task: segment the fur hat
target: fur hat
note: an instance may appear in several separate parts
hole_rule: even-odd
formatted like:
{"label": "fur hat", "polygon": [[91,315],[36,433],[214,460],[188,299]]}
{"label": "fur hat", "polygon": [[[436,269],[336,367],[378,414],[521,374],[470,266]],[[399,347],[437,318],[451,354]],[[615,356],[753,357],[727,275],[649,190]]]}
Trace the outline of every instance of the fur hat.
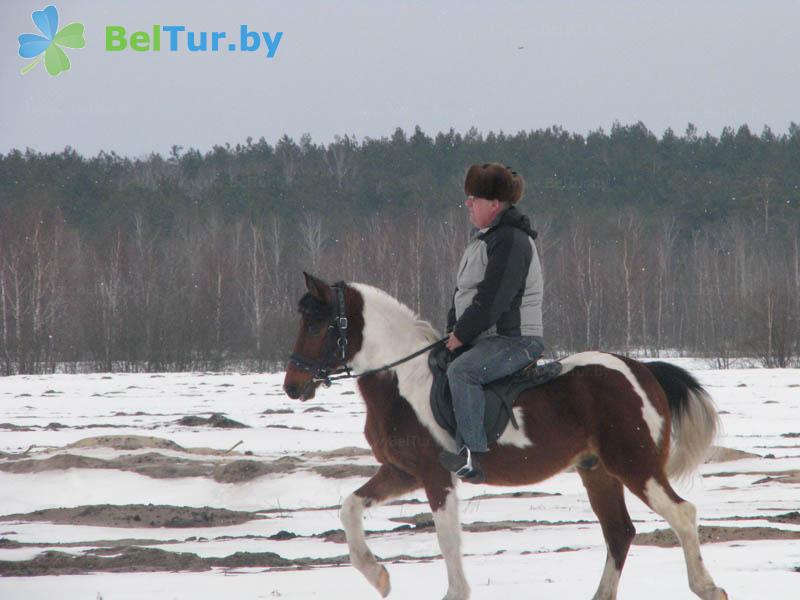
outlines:
{"label": "fur hat", "polygon": [[524,188],[524,178],[509,167],[496,163],[473,164],[467,171],[464,186],[466,195],[492,200],[496,199],[514,205],[521,199]]}

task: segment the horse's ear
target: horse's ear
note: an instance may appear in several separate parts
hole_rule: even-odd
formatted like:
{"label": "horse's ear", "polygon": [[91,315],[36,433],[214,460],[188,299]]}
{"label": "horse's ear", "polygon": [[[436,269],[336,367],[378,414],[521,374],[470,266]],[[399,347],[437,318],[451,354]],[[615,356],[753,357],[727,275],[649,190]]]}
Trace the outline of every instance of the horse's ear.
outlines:
{"label": "horse's ear", "polygon": [[331,301],[332,293],[330,286],[323,281],[303,271],[308,292],[314,297],[323,302],[328,303]]}

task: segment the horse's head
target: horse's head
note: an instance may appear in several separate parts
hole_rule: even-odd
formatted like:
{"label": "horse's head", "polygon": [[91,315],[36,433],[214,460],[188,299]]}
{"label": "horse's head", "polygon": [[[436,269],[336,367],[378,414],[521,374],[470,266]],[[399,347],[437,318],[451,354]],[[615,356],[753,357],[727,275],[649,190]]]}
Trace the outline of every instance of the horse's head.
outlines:
{"label": "horse's head", "polygon": [[330,285],[304,272],[308,292],[300,299],[299,308],[301,319],[300,327],[292,355],[289,359],[283,388],[290,398],[306,400],[314,397],[316,388],[336,369],[345,366],[361,348],[363,327],[363,300],[358,292],[342,282]]}

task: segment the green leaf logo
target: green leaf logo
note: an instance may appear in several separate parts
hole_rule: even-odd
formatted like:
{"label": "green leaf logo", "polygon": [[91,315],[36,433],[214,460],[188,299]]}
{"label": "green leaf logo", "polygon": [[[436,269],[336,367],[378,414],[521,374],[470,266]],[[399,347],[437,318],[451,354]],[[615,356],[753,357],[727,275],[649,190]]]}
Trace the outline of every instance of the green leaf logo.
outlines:
{"label": "green leaf logo", "polygon": [[25,74],[32,70],[41,60],[43,54],[46,70],[52,77],[70,69],[70,61],[62,47],[79,49],[85,47],[84,26],[80,23],[71,23],[58,31],[58,13],[56,7],[51,5],[40,11],[32,12],[32,19],[42,35],[34,34],[22,34],[18,37],[19,45],[19,54],[22,58],[35,59],[21,70],[21,74]]}

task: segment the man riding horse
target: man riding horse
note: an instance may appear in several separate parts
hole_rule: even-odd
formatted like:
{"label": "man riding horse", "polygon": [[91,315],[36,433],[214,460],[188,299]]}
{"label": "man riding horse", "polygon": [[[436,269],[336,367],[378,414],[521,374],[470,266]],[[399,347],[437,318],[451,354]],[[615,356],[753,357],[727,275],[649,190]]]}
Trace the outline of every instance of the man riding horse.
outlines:
{"label": "man riding horse", "polygon": [[453,353],[461,351],[448,367],[447,375],[452,394],[457,430],[458,454],[444,450],[440,455],[441,464],[467,482],[480,483],[486,479],[480,463],[488,449],[484,423],[484,385],[513,373],[539,357],[544,351],[542,317],[543,277],[535,241],[537,236],[527,216],[516,210],[524,189],[524,178],[508,167],[494,163],[472,165],[467,171],[464,186],[469,217],[475,228],[458,267],[456,287],[448,317],[448,350]]}
{"label": "man riding horse", "polygon": [[[305,273],[307,293],[299,301],[301,323],[283,383],[289,397],[310,400],[318,386],[347,377],[358,377],[358,390],[365,403],[365,436],[380,467],[376,473],[343,501],[340,512],[352,564],[385,598],[391,590],[390,575],[368,547],[362,522],[364,510],[422,488],[426,494],[447,571],[447,600],[469,600],[470,588],[464,572],[454,471],[467,481],[510,486],[531,485],[575,465],[602,529],[608,553],[594,600],[616,600],[620,576],[636,530],[625,505],[625,488],[667,520],[683,549],[690,589],[702,600],[727,600],[726,591],[715,584],[701,557],[695,506],[675,493],[668,479],[693,472],[705,457],[718,430],[719,415],[707,390],[685,369],[660,361],[646,363],[606,352],[583,352],[561,359],[559,376],[518,393],[512,410],[519,428],[509,423],[494,442],[489,456],[483,425],[483,384],[517,370],[542,352],[542,277],[530,222],[513,207],[522,196],[523,180],[506,166],[487,164],[470,167],[466,177],[467,207],[476,230],[459,267],[448,338],[440,338],[438,332],[403,303],[368,284],[339,282],[332,285]],[[471,344],[449,367],[448,377],[454,398],[457,441],[438,420],[430,402],[435,380],[430,361],[433,349],[446,340],[450,352]]]}

